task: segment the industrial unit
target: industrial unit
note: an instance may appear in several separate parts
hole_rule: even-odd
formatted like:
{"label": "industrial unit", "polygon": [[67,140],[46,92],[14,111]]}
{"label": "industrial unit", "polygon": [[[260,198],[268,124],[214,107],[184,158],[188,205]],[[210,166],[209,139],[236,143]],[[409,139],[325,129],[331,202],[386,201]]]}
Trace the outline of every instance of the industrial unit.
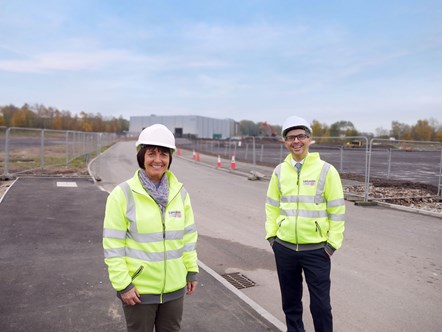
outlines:
{"label": "industrial unit", "polygon": [[144,128],[156,123],[163,124],[171,130],[177,138],[184,137],[206,138],[213,139],[227,139],[237,135],[238,129],[238,124],[232,119],[218,119],[194,115],[161,116],[155,115],[148,116],[130,116],[130,123],[129,132],[133,134],[138,134]]}

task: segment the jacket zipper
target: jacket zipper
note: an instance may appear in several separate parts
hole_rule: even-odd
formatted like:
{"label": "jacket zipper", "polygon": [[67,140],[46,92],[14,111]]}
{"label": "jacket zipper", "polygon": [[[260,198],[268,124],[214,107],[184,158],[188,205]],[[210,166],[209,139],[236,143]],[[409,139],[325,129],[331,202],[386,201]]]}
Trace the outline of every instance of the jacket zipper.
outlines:
{"label": "jacket zipper", "polygon": [[[166,233],[165,216],[169,202],[168,202],[165,207],[164,212],[162,211],[160,205],[159,207],[162,213],[162,217],[163,235],[163,249],[164,269],[164,280],[162,289],[160,297],[160,303],[163,303],[163,297],[165,290],[167,271],[167,260],[166,245],[166,241],[165,237]],[[182,188],[182,185],[175,195],[170,201],[173,201],[175,198],[180,192]]]}
{"label": "jacket zipper", "polygon": [[163,235],[163,251],[164,271],[164,280],[162,289],[160,297],[160,303],[163,303],[163,296],[165,289],[166,280],[167,270],[167,256],[166,249],[165,234],[166,232],[165,219],[164,215],[166,211],[166,207],[164,210],[164,213],[162,213],[162,217]]}
{"label": "jacket zipper", "polygon": [[295,229],[296,247],[296,251],[299,251],[298,231],[297,229],[298,227],[299,206],[299,198],[300,190],[299,186],[300,174],[300,169],[299,172],[295,172],[297,173],[297,205],[295,223]]}

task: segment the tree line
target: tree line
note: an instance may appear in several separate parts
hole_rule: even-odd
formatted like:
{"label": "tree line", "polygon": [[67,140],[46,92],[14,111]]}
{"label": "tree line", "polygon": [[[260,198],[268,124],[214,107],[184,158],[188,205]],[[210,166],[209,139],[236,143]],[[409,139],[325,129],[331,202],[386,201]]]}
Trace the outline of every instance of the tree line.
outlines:
{"label": "tree line", "polygon": [[46,107],[43,105],[33,105],[25,104],[19,108],[13,105],[0,106],[0,126],[13,127],[21,127],[60,130],[68,130],[90,132],[105,132],[120,133],[127,132],[129,128],[129,121],[121,117],[117,118],[113,117],[107,119],[100,114],[93,114],[82,112],[79,115],[73,114],[69,111],[61,110],[51,107]]}
{"label": "tree line", "polygon": [[[410,125],[396,121],[392,121],[391,125],[391,129],[377,128],[375,133],[367,133],[358,131],[351,121],[337,121],[329,126],[316,120],[312,121],[311,125],[314,137],[321,137],[364,136],[370,138],[374,137],[387,139],[392,138],[399,140],[424,141],[437,141],[442,142],[442,125],[435,119],[425,119],[417,121],[415,125]],[[271,136],[273,131],[276,135],[280,135],[282,127],[278,125],[269,125],[265,122],[255,122],[247,120],[241,120],[239,123],[239,134],[245,136]],[[269,130],[270,126],[273,130]]]}
{"label": "tree line", "polygon": [[[67,111],[38,104],[34,105],[25,104],[19,108],[13,105],[0,106],[0,126],[36,128],[60,130],[69,130],[91,132],[104,132],[123,133],[129,131],[129,121],[121,117],[104,118],[100,113],[94,114],[82,112],[78,115]],[[437,141],[442,142],[442,125],[436,119],[422,119],[413,125],[392,121],[390,129],[377,128],[375,134],[361,132],[357,130],[351,121],[338,121],[330,125],[322,123],[317,120],[312,121],[311,125],[314,137],[326,137],[359,136],[386,138],[392,137],[398,140],[431,141]],[[243,136],[278,136],[281,132],[281,126],[267,124],[267,122],[255,122],[248,120],[240,120],[239,125],[239,134]]]}

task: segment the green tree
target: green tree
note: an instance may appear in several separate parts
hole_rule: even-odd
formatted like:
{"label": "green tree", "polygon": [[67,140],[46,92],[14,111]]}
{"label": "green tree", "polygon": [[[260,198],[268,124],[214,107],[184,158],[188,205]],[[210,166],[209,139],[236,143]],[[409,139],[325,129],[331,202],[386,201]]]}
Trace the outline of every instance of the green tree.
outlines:
{"label": "green tree", "polygon": [[313,132],[313,136],[320,137],[326,136],[327,132],[328,134],[329,127],[325,124],[321,123],[317,120],[313,120],[311,124],[312,132]]}
{"label": "green tree", "polygon": [[12,126],[12,119],[15,113],[19,111],[19,108],[16,107],[12,105],[7,105],[9,106],[5,106],[1,107],[1,111],[3,116],[4,124],[5,126],[10,127]]}
{"label": "green tree", "polygon": [[330,127],[330,136],[334,137],[347,136],[357,136],[358,132],[351,121],[346,121],[342,120],[332,124]]}
{"label": "green tree", "polygon": [[246,136],[258,136],[259,132],[259,125],[258,125],[252,121],[248,120],[241,120],[239,123],[239,131],[241,135]]}
{"label": "green tree", "polygon": [[399,140],[404,139],[410,139],[411,129],[412,128],[408,125],[397,121],[392,121],[391,127],[390,136],[395,138]]}
{"label": "green tree", "polygon": [[433,135],[433,129],[430,125],[428,121],[429,120],[418,120],[417,124],[411,128],[413,140],[426,141],[430,141]]}

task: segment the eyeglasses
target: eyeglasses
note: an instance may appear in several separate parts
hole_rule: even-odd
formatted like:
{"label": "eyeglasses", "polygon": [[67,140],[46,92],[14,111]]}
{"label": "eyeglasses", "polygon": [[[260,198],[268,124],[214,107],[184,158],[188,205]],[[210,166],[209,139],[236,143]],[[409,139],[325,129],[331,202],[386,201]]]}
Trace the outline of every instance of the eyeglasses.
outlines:
{"label": "eyeglasses", "polygon": [[295,141],[296,137],[299,141],[302,141],[310,137],[309,135],[305,134],[299,134],[297,135],[290,135],[285,137],[285,141],[287,142],[291,142]]}

